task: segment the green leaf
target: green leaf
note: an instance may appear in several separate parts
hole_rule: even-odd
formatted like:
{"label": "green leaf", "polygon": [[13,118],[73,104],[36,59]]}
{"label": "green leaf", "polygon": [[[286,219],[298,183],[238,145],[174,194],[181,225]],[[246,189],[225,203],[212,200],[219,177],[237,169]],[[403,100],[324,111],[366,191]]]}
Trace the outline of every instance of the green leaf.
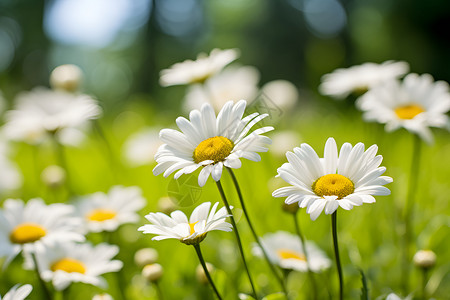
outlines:
{"label": "green leaf", "polygon": [[281,292],[276,292],[278,293],[270,294],[268,295],[263,298],[262,300],[279,300],[283,299],[284,300],[286,298],[285,294]]}

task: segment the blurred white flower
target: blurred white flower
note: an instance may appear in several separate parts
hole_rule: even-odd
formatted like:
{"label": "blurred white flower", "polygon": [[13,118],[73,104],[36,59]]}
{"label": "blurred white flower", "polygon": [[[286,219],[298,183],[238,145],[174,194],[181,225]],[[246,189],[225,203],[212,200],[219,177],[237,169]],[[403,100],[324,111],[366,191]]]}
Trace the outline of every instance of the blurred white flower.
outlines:
{"label": "blurred white flower", "polygon": [[[305,244],[308,258],[308,262],[302,249],[302,244],[298,236],[282,231],[277,231],[279,232],[266,234],[261,238],[261,242],[269,257],[272,263],[276,264],[285,269],[290,269],[302,272],[308,272],[308,264],[312,272],[320,272],[331,267],[331,260],[327,257],[325,253],[316,246],[313,242],[307,241]],[[254,244],[253,251],[255,255],[262,257],[263,254],[260,247],[256,244]]]}
{"label": "blurred white flower", "polygon": [[142,276],[147,280],[151,282],[153,282],[157,281],[162,277],[163,273],[163,269],[161,265],[157,263],[152,263],[154,264],[149,264],[144,267],[142,271]]}
{"label": "blurred white flower", "polygon": [[364,143],[358,143],[353,147],[348,143],[344,143],[338,156],[337,144],[333,138],[329,138],[326,143],[323,158],[319,158],[316,152],[306,143],[285,154],[289,162],[284,164],[277,170],[279,176],[292,186],[280,188],[273,192],[273,197],[287,197],[284,203],[289,204],[297,202],[301,208],[307,207],[307,212],[314,221],[323,211],[327,214],[333,214],[339,207],[349,210],[364,203],[372,203],[376,201],[373,195],[390,195],[390,190],[383,185],[392,182],[392,178],[381,175],[386,171],[386,167],[379,167],[382,161],[382,155],[376,155],[378,147],[373,145],[364,151]]}
{"label": "blurred white flower", "polygon": [[112,296],[106,293],[101,293],[103,294],[97,294],[93,296],[92,300],[114,300]]}
{"label": "blurred white flower", "polygon": [[137,250],[134,256],[134,261],[136,265],[142,267],[146,265],[155,263],[158,259],[158,253],[156,249],[150,248],[144,248]]}
{"label": "blurred white flower", "polygon": [[130,165],[135,166],[140,166],[149,164],[154,161],[154,157],[159,147],[162,143],[159,137],[159,131],[151,128],[147,128],[136,133],[130,136],[125,143],[123,147],[123,151],[125,159]]}
{"label": "blurred white flower", "polygon": [[436,263],[436,254],[431,250],[421,250],[417,252],[416,253],[413,258],[414,265],[420,268],[427,269],[432,268]]}
{"label": "blurred white flower", "polygon": [[175,64],[168,69],[165,69],[160,72],[160,84],[163,86],[179,85],[195,83],[203,83],[209,78],[223,69],[227,65],[239,57],[239,51],[236,49],[226,49],[228,50],[213,49],[210,54],[200,53],[195,61],[191,60],[186,60],[183,62]]}
{"label": "blurred white flower", "polygon": [[[107,283],[101,275],[106,273],[119,271],[123,265],[122,261],[112,259],[119,251],[119,247],[114,245],[109,245],[104,243],[93,246],[88,243],[77,244],[75,243],[62,243],[62,242],[43,248],[36,252],[36,257],[41,277],[45,281],[51,281],[55,289],[59,291],[63,290],[75,281],[102,287],[106,287]],[[34,262],[26,256],[25,267],[29,269],[34,269]]]}
{"label": "blurred white flower", "polygon": [[190,86],[184,99],[184,107],[185,111],[190,111],[194,109],[198,109],[205,103],[210,103],[213,107],[215,111],[220,111],[226,102],[231,101],[236,102],[242,99],[255,99],[258,93],[259,72],[256,68],[249,66],[239,67],[231,66],[211,78],[203,85],[196,85]]}
{"label": "blurred white flower", "polygon": [[13,258],[23,250],[26,253],[35,252],[45,245],[52,244],[56,242],[84,241],[84,237],[80,232],[81,220],[73,215],[74,210],[73,206],[64,204],[54,204],[46,205],[42,199],[30,199],[25,205],[22,200],[16,199],[7,199],[0,210],[0,257],[7,256],[6,264],[10,262]]}
{"label": "blurred white flower", "polygon": [[298,91],[295,85],[288,81],[284,80],[274,80],[267,83],[262,87],[261,92],[272,101],[275,106],[279,109],[285,112],[289,112],[296,104],[298,102],[299,96]]}
{"label": "blurred white flower", "polygon": [[[5,136],[13,140],[24,141],[28,143],[38,143],[45,139],[48,135],[55,134],[60,141],[65,142],[69,134],[69,140],[73,138],[79,137],[79,128],[86,124],[89,120],[98,118],[101,113],[101,109],[95,100],[86,95],[76,95],[60,91],[55,91],[43,88],[36,88],[31,91],[19,94],[15,102],[15,109],[5,113],[6,122],[4,129]],[[73,131],[77,131],[76,135]]]}
{"label": "blurred white flower", "polygon": [[22,186],[23,178],[21,173],[16,163],[12,161],[9,157],[10,152],[11,152],[8,141],[4,137],[2,132],[0,132],[0,193],[7,191],[14,190]]}
{"label": "blurred white flower", "polygon": [[69,92],[74,92],[78,90],[80,85],[83,74],[82,70],[78,66],[71,64],[64,64],[66,65],[61,65],[57,67],[51,72],[50,79],[50,84],[53,89],[58,89]]}
{"label": "blurred white flower", "polygon": [[433,136],[429,127],[446,127],[448,120],[446,113],[450,110],[450,96],[448,83],[443,81],[434,81],[433,77],[428,74],[419,75],[417,74],[408,74],[402,82],[393,80],[370,90],[357,100],[357,105],[363,112],[363,118],[367,121],[374,121],[385,124],[386,131],[393,131],[402,127],[413,133],[417,134],[428,143],[433,143]]}
{"label": "blurred white flower", "polygon": [[405,62],[387,61],[381,64],[371,63],[365,63],[361,65],[357,65],[346,69],[342,68],[337,69],[332,72],[321,77],[322,82],[319,87],[319,91],[321,94],[333,97],[337,99],[343,99],[353,92],[364,92],[386,81],[401,77],[409,71],[409,65]]}
{"label": "blurred white flower", "polygon": [[394,293],[390,293],[386,298],[386,300],[411,300],[412,298],[412,296],[411,295],[404,298],[399,297],[399,296]]}
{"label": "blurred white flower", "polygon": [[131,187],[113,186],[108,193],[98,192],[84,197],[75,203],[77,214],[83,219],[88,231],[92,232],[111,231],[115,231],[120,225],[128,223],[135,223],[139,221],[139,215],[137,212],[145,206],[146,201],[142,196],[142,192],[140,188],[135,186]]}
{"label": "blurred white flower", "polygon": [[20,287],[19,288],[19,284],[17,284],[8,291],[2,298],[0,294],[0,299],[7,300],[22,300],[26,298],[31,292],[33,288],[30,284],[26,284]]}
{"label": "blurred white flower", "polygon": [[66,178],[66,174],[65,169],[57,165],[49,165],[51,166],[48,166],[42,171],[41,175],[41,179],[43,183],[50,187],[56,187],[61,186],[64,182]]}
{"label": "blurred white flower", "polygon": [[297,145],[298,145],[300,140],[300,136],[297,132],[288,130],[280,131],[273,132],[270,136],[272,143],[269,148],[269,152],[276,155],[281,156],[285,156],[286,152],[292,149]]}
{"label": "blurred white flower", "polygon": [[183,117],[177,118],[176,122],[181,131],[170,129],[163,129],[160,133],[160,139],[165,143],[159,148],[155,158],[158,164],[153,170],[154,176],[163,173],[165,178],[178,169],[173,178],[178,179],[181,175],[191,173],[201,167],[198,179],[199,186],[204,186],[210,175],[216,181],[220,180],[224,166],[231,168],[241,168],[240,158],[245,158],[254,161],[260,161],[261,158],[257,152],[267,152],[267,145],[272,142],[268,137],[261,135],[274,129],[270,126],[259,128],[250,133],[252,127],[268,115],[266,114],[253,113],[243,118],[244,112],[247,104],[244,99],[235,104],[231,101],[227,102],[217,116],[210,104],[204,104],[200,110],[191,111],[189,120]]}
{"label": "blurred white flower", "polygon": [[219,203],[217,201],[211,209],[211,202],[205,202],[195,208],[192,213],[189,219],[187,217],[184,213],[178,210],[171,213],[170,217],[162,213],[150,213],[144,217],[152,224],[142,225],[138,230],[143,232],[145,234],[153,234],[157,235],[151,239],[154,240],[162,240],[172,238],[180,240],[181,242],[189,245],[200,243],[206,236],[209,231],[218,230],[230,232],[232,229],[232,225],[226,222],[225,218],[229,216],[224,206],[216,212],[217,207]]}

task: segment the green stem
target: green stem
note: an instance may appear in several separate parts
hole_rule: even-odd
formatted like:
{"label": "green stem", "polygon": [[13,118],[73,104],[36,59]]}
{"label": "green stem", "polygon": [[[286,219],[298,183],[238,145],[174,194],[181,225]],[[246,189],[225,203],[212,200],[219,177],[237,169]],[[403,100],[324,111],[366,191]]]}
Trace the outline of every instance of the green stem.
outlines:
{"label": "green stem", "polygon": [[422,299],[425,300],[427,299],[426,290],[427,280],[428,274],[428,269],[426,268],[422,268]]}
{"label": "green stem", "polygon": [[421,140],[418,135],[414,135],[412,160],[411,161],[410,176],[409,178],[408,189],[405,207],[404,224],[404,234],[402,262],[402,288],[404,293],[408,295],[409,289],[410,266],[411,258],[411,253],[410,246],[412,239],[413,233],[412,226],[413,214],[414,210],[413,209],[415,201],[415,197],[417,193],[419,166],[420,166],[421,148]]}
{"label": "green stem", "polygon": [[226,197],[221,183],[220,180],[216,182],[220,194],[228,213],[230,216],[230,220],[234,229],[233,231],[235,234],[238,246],[243,263],[250,283],[252,290],[253,296],[256,300],[257,298],[257,294],[251,276],[245,257],[241,241],[235,220],[228,202]]}
{"label": "green stem", "polygon": [[161,288],[159,284],[159,281],[153,281],[153,284],[157,293],[158,299],[159,300],[163,300],[163,296]]}
{"label": "green stem", "polygon": [[231,168],[226,168],[231,176],[239,198],[240,202],[242,208],[250,229],[255,240],[262,251],[264,257],[271,271],[279,283],[287,298],[288,294],[285,282],[281,276],[278,273],[275,267],[270,260],[267,253],[262,244],[251,222],[247,211],[244,202],[243,196],[236,177],[234,173]]}
{"label": "green stem", "polygon": [[297,213],[293,214],[292,215],[294,220],[295,228],[296,232],[300,239],[302,248],[305,258],[307,264],[308,272],[308,276],[310,280],[312,286],[313,294],[313,299],[318,299],[317,296],[317,287],[314,276],[311,270],[310,263],[309,258],[308,260],[308,255],[304,238],[301,232],[299,223],[297,217]]}
{"label": "green stem", "polygon": [[343,277],[340,259],[339,252],[338,244],[337,229],[337,211],[335,211],[332,215],[332,230],[334,249],[336,262],[339,280],[339,300],[343,300],[343,294],[344,290]]}
{"label": "green stem", "polygon": [[195,249],[201,264],[203,268],[205,274],[215,293],[218,299],[221,300],[222,298],[219,293],[215,285],[214,284],[212,279],[208,270],[202,254],[199,244],[195,244],[193,245]]}
{"label": "green stem", "polygon": [[43,292],[45,296],[45,299],[52,300],[53,298],[46,285],[42,278],[41,278],[39,269],[36,256],[35,253],[31,253],[31,255],[33,262],[35,266],[35,270],[40,284]]}

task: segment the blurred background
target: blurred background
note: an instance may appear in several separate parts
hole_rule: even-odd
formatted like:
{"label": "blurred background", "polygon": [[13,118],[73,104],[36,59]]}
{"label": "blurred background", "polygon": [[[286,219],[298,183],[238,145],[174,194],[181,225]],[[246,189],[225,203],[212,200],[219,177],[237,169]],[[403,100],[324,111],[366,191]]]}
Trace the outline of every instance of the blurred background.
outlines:
{"label": "blurred background", "polygon": [[18,92],[39,85],[47,86],[50,70],[61,64],[73,63],[81,67],[85,73],[83,91],[95,95],[109,110],[137,97],[173,110],[179,103],[184,89],[175,87],[163,92],[158,83],[158,71],[184,59],[194,59],[199,52],[208,52],[213,48],[237,48],[241,50],[240,64],[256,66],[261,72],[261,83],[276,79],[287,79],[303,91],[316,93],[320,77],[338,67],[347,67],[365,62],[382,62],[386,60],[404,60],[410,63],[412,72],[430,73],[437,79],[450,81],[450,2],[446,0],[421,1],[417,0],[374,0],[370,1],[344,0],[218,0],[211,1],[188,0],[0,0],[0,88],[8,100]]}

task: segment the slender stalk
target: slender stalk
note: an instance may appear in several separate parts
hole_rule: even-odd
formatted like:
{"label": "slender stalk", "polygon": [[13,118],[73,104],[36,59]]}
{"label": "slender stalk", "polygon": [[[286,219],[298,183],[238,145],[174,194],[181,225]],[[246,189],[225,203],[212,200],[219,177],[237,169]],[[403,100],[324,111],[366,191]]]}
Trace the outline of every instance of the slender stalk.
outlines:
{"label": "slender stalk", "polygon": [[427,298],[426,291],[426,287],[428,279],[428,269],[426,268],[422,268],[422,298],[420,299],[426,300]]}
{"label": "slender stalk", "polygon": [[421,149],[421,140],[418,135],[414,135],[413,147],[413,151],[411,163],[410,173],[407,196],[405,205],[404,224],[404,233],[402,263],[402,278],[401,285],[404,293],[407,294],[409,291],[410,267],[411,257],[410,245],[413,238],[412,222],[413,220],[414,210],[413,210],[418,183],[418,171],[420,163]]}
{"label": "slender stalk", "polygon": [[44,292],[45,299],[52,300],[53,298],[46,285],[42,278],[41,278],[38,265],[37,260],[35,253],[31,253],[31,255],[35,268],[36,273],[43,292]]}
{"label": "slender stalk", "polygon": [[338,244],[337,229],[337,211],[335,211],[332,215],[332,230],[334,249],[336,262],[339,280],[339,300],[343,300],[343,294],[344,290],[343,277],[340,259],[339,252]]}
{"label": "slender stalk", "polygon": [[159,284],[159,281],[153,281],[153,284],[157,293],[158,299],[158,300],[162,300],[164,299],[163,296],[161,288]]}
{"label": "slender stalk", "polygon": [[230,216],[230,220],[232,224],[234,230],[233,231],[235,234],[238,246],[243,263],[250,283],[252,290],[253,296],[256,300],[257,299],[257,295],[251,275],[246,261],[242,244],[237,227],[235,220],[228,202],[226,197],[221,183],[220,180],[216,182],[220,194],[228,213]]}
{"label": "slender stalk", "polygon": [[200,262],[202,266],[206,276],[214,291],[218,299],[221,300],[222,298],[219,293],[215,285],[214,284],[212,279],[208,270],[202,254],[199,244],[193,244],[194,247],[198,256]]}
{"label": "slender stalk", "polygon": [[65,173],[65,184],[69,197],[75,194],[71,185],[70,181],[71,177],[68,168],[67,160],[65,155],[63,146],[60,143],[57,139],[55,134],[53,134],[52,137],[55,153],[55,155],[58,161],[58,164],[64,169]]}
{"label": "slender stalk", "polygon": [[262,251],[264,257],[271,271],[279,283],[287,298],[288,293],[285,282],[281,276],[280,276],[275,267],[270,260],[267,253],[262,244],[251,222],[247,211],[244,202],[243,196],[236,177],[234,173],[231,168],[226,168],[231,176],[239,198],[240,202],[242,208],[248,224],[254,238],[258,245]]}
{"label": "slender stalk", "polygon": [[301,242],[302,248],[305,258],[307,264],[308,272],[308,276],[310,280],[312,286],[313,294],[313,299],[318,299],[317,295],[317,287],[314,276],[311,270],[310,263],[309,258],[308,260],[308,255],[304,238],[301,232],[299,223],[297,217],[297,213],[293,214],[292,215],[294,220],[295,228],[296,232],[299,237]]}

